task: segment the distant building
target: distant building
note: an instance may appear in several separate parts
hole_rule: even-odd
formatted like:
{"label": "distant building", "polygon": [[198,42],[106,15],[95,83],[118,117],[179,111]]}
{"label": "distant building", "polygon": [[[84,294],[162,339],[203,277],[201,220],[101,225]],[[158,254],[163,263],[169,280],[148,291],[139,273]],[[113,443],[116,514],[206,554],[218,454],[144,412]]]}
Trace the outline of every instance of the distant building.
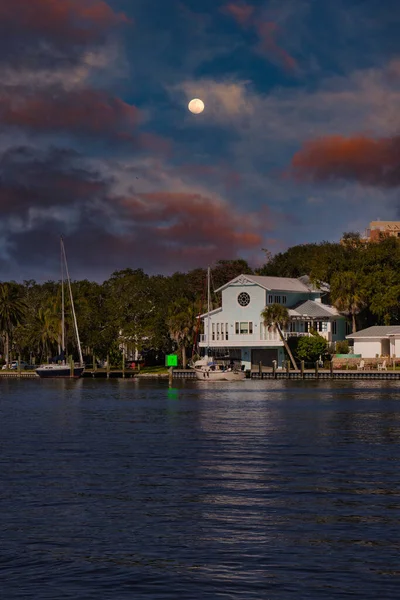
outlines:
{"label": "distant building", "polygon": [[400,221],[382,221],[379,220],[370,222],[369,226],[366,230],[364,236],[364,240],[369,241],[378,241],[383,237],[395,237],[400,238]]}
{"label": "distant building", "polygon": [[362,356],[362,358],[387,357],[393,358],[400,355],[400,326],[371,326],[369,328],[347,335],[347,339],[354,341],[354,353]]}

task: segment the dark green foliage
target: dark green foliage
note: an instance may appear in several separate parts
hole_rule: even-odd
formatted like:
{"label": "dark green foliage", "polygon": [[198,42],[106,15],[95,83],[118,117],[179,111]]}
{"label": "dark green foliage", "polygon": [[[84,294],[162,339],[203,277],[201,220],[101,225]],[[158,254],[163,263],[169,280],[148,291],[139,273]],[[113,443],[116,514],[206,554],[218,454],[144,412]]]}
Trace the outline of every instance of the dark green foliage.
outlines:
{"label": "dark green foliage", "polygon": [[327,342],[323,337],[317,334],[309,336],[304,336],[296,338],[289,338],[289,345],[292,350],[295,357],[298,361],[302,360],[306,363],[315,363],[321,357],[323,361],[327,353]]}
{"label": "dark green foliage", "polygon": [[[72,286],[82,346],[85,355],[105,359],[108,353],[118,353],[122,343],[152,356],[154,361],[162,361],[164,354],[178,349],[183,359],[190,354],[197,327],[197,315],[207,311],[206,284],[206,269],[197,268],[187,273],[177,272],[170,276],[149,276],[141,269],[126,269],[116,272],[102,284],[86,280],[73,282]],[[343,234],[341,243],[326,242],[295,246],[272,257],[266,250],[266,263],[256,274],[284,277],[298,277],[308,274],[313,282],[327,282],[331,287],[331,294],[325,298],[351,319],[354,328],[360,329],[373,325],[400,324],[400,242],[395,238],[385,238],[375,243],[364,243],[356,233]],[[0,312],[3,352],[20,353],[23,360],[29,360],[31,355],[40,360],[57,351],[60,344],[61,287],[59,281],[49,281],[39,285],[31,279],[20,284],[13,282],[0,284],[4,296]],[[252,270],[244,259],[218,260],[212,269],[212,292],[240,274],[251,274]],[[67,353],[76,353],[76,342],[73,335],[71,308],[66,304]],[[315,342],[301,341],[313,338],[301,338],[299,353],[319,358],[319,348],[314,351],[306,345]],[[212,294],[212,308],[219,306],[221,301],[220,294]],[[285,321],[284,315],[275,314],[279,322]]]}
{"label": "dark green foliage", "polygon": [[349,344],[348,340],[343,340],[345,341],[340,341],[336,342],[336,347],[335,349],[337,354],[348,354],[349,350]]}

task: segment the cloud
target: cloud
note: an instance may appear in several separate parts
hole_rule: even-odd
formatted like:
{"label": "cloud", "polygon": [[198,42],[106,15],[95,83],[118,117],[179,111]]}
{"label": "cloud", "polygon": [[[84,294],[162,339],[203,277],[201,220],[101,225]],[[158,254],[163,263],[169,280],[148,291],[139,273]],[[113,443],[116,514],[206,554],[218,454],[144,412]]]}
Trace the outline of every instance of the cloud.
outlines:
{"label": "cloud", "polygon": [[106,134],[116,135],[131,130],[138,125],[140,114],[137,108],[105,92],[88,89],[80,89],[81,90],[67,92],[62,90],[52,94],[45,93],[23,98],[4,95],[0,102],[0,122],[4,125],[20,127],[26,129],[44,131],[63,131],[93,135]]}
{"label": "cloud", "polygon": [[[53,250],[58,246],[53,232],[68,234],[69,255],[79,264],[79,255],[84,255],[84,270],[90,269],[92,277],[105,278],[112,270],[136,264],[153,272],[172,271],[200,266],[222,258],[229,258],[255,254],[263,245],[264,233],[273,229],[273,216],[266,207],[258,211],[235,208],[226,200],[193,180],[184,181],[175,167],[156,159],[132,158],[130,163],[109,161],[103,159],[89,160],[69,150],[55,149],[41,153],[30,147],[17,147],[7,151],[0,157],[0,207],[2,214],[0,229],[0,258],[6,258],[15,265],[24,257],[24,271],[19,277],[42,277],[46,267],[56,269],[57,254],[51,260]],[[38,262],[44,265],[43,273],[34,272]],[[99,262],[99,250],[105,258]],[[88,276],[81,272],[78,276]]]}
{"label": "cloud", "polygon": [[260,51],[279,63],[288,71],[294,71],[297,67],[297,62],[285,49],[278,45],[276,39],[281,32],[281,30],[275,22],[269,21],[261,21],[256,24],[256,27],[260,41],[259,47]]}
{"label": "cloud", "polygon": [[360,136],[353,137],[333,136],[317,139],[306,142],[299,152],[295,154],[292,160],[292,172],[297,179],[310,179],[314,181],[325,181],[340,180],[355,181],[365,185],[390,188],[400,186],[400,135],[392,137],[376,139]]}
{"label": "cloud", "polygon": [[244,26],[248,25],[251,21],[255,8],[251,5],[243,3],[231,3],[226,5],[221,8],[221,12],[234,18],[239,25]]}
{"label": "cloud", "polygon": [[297,61],[282,47],[277,43],[277,37],[282,34],[282,30],[275,21],[270,20],[266,20],[259,14],[255,15],[256,10],[255,6],[243,3],[244,2],[236,3],[232,2],[222,7],[221,12],[234,18],[239,25],[244,28],[251,26],[254,31],[257,35],[259,40],[258,50],[272,61],[276,62],[289,72],[294,71],[297,67]]}
{"label": "cloud", "polygon": [[[200,123],[203,118],[207,121],[211,118],[215,122],[228,123],[245,119],[254,112],[254,107],[251,96],[247,89],[248,82],[244,81],[217,81],[210,79],[198,79],[200,80],[185,81],[173,87],[168,90],[174,98],[181,101],[182,93],[185,95],[185,105],[192,97],[200,97],[205,103],[205,111],[196,121]],[[188,115],[188,118],[193,120],[193,116]]]}
{"label": "cloud", "polygon": [[76,44],[92,43],[99,40],[112,26],[129,21],[123,13],[116,13],[104,0],[11,0],[0,0],[0,28],[3,33],[12,28],[12,36],[28,34],[36,36],[38,39],[45,38],[53,41]]}

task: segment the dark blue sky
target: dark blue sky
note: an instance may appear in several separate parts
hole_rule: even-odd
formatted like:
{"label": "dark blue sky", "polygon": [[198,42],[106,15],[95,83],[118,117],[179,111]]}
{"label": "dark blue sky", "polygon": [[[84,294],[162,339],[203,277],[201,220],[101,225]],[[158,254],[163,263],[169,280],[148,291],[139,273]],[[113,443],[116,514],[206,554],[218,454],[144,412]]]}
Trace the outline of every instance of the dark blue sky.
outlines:
{"label": "dark blue sky", "polygon": [[[209,264],[221,258],[245,257],[255,266],[263,263],[262,247],[277,252],[295,244],[339,239],[344,231],[364,230],[371,219],[399,219],[400,153],[400,6],[396,0],[274,0],[249,3],[207,0],[16,0],[0,0],[0,119],[0,199],[3,216],[0,225],[0,279],[58,278],[58,235],[64,233],[72,277],[102,280],[118,269],[143,267],[149,273],[169,273]],[[191,115],[186,106],[194,96],[203,99],[206,108],[201,115]]]}

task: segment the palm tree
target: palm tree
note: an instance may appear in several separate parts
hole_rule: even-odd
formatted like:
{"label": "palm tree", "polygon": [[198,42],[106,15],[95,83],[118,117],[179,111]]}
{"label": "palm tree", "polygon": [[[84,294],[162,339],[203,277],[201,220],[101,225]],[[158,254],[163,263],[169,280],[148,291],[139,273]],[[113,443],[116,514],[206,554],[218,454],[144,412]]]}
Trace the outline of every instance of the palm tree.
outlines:
{"label": "palm tree", "polygon": [[284,345],[286,351],[290,358],[294,370],[298,370],[297,366],[291,351],[283,334],[282,328],[286,327],[290,320],[287,308],[281,304],[275,303],[265,307],[265,309],[261,312],[261,316],[264,326],[271,330],[276,330],[278,333]]}
{"label": "palm tree", "polygon": [[58,314],[51,308],[45,308],[47,309],[39,308],[35,321],[35,330],[37,334],[37,340],[41,356],[45,359],[48,359],[56,345],[60,343],[60,332],[59,334],[60,323]]}
{"label": "palm tree", "polygon": [[0,329],[5,338],[5,356],[6,364],[9,365],[9,351],[10,339],[14,327],[22,321],[25,315],[27,308],[26,304],[20,295],[17,287],[9,284],[10,283],[0,283]]}
{"label": "palm tree", "polygon": [[357,332],[356,316],[365,305],[366,303],[360,285],[360,278],[354,271],[343,271],[333,276],[331,282],[331,295],[334,306],[340,311],[351,316],[352,322],[352,332]]}
{"label": "palm tree", "polygon": [[187,363],[186,352],[186,347],[192,343],[193,335],[195,328],[195,313],[193,305],[188,299],[182,298],[171,305],[168,312],[167,324],[171,338],[177,343],[178,348],[182,353],[182,362],[183,368],[186,368]]}

